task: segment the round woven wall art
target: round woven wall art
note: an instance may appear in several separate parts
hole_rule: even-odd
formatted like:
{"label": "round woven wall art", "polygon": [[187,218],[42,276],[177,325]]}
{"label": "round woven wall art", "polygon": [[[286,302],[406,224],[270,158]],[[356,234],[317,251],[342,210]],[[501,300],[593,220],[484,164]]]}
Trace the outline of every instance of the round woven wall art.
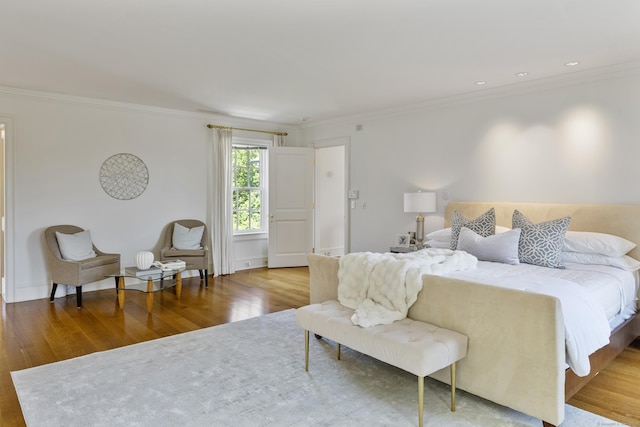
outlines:
{"label": "round woven wall art", "polygon": [[135,155],[126,153],[120,153],[112,156],[105,160],[100,169],[99,175],[100,183],[104,191],[110,196],[116,199],[123,200],[127,200],[134,199],[142,194],[145,190],[148,184],[149,178],[148,170],[144,162]]}

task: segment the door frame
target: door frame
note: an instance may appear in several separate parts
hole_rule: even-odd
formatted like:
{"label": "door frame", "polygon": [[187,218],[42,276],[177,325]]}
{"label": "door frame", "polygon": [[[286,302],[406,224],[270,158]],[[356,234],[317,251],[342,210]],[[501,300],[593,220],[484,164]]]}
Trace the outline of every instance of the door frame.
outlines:
{"label": "door frame", "polygon": [[[344,178],[344,192],[343,196],[345,201],[344,208],[345,209],[344,216],[344,253],[346,254],[350,253],[350,246],[351,242],[350,227],[351,218],[350,211],[350,201],[347,197],[350,186],[350,156],[351,142],[350,137],[345,136],[343,137],[336,137],[314,141],[311,146],[314,148],[314,159],[315,157],[315,149],[339,146],[344,146]],[[313,215],[313,226],[314,234],[313,239],[315,248],[316,237],[315,234],[316,210],[314,208]],[[316,177],[316,172],[314,167],[314,182]],[[315,194],[314,196],[314,204],[315,202]]]}
{"label": "door frame", "polygon": [[4,258],[4,274],[2,286],[3,288],[2,297],[5,302],[15,302],[15,282],[14,271],[15,273],[14,256],[15,252],[14,247],[14,167],[15,160],[14,145],[14,137],[15,131],[14,118],[11,116],[0,115],[0,121],[5,127],[4,156],[4,163],[3,167],[4,181],[4,248],[2,248],[2,255]]}

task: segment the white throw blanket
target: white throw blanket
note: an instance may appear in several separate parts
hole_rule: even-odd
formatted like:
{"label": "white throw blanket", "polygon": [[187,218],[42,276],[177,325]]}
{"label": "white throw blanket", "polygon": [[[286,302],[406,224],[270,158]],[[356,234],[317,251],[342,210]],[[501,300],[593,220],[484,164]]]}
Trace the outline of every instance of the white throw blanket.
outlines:
{"label": "white throw blanket", "polygon": [[399,254],[366,252],[348,254],[340,258],[338,276],[338,299],[341,304],[355,310],[351,319],[354,324],[366,327],[382,324],[389,324],[405,318],[411,305],[415,302],[422,287],[422,276],[426,274],[441,275],[455,271],[476,268],[477,258],[465,252],[446,249],[428,248],[416,252]]}

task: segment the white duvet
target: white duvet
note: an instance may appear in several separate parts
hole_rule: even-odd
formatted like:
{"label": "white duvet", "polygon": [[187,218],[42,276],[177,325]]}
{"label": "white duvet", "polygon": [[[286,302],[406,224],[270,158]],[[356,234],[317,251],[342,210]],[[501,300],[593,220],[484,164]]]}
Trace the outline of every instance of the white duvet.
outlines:
{"label": "white duvet", "polygon": [[340,258],[338,276],[338,299],[341,304],[355,310],[351,320],[356,325],[368,327],[380,324],[389,324],[405,318],[411,305],[415,302],[422,287],[422,275],[427,274],[441,275],[455,271],[473,268],[477,266],[477,258],[463,251],[453,251],[446,249],[428,248],[416,252],[399,254],[366,252],[348,254]]}
{"label": "white duvet", "polygon": [[[491,285],[505,287],[554,296],[560,301],[565,325],[566,363],[578,376],[587,376],[590,371],[589,355],[608,344],[611,331],[608,319],[602,304],[584,287],[577,283],[566,279],[570,277],[576,278],[576,274],[569,271],[524,265],[516,266],[507,266],[503,264],[482,262],[480,267],[472,272],[457,272],[447,276]],[[580,279],[585,282],[593,279],[587,275],[581,274]],[[619,293],[617,280],[615,287],[615,293]]]}
{"label": "white duvet", "polygon": [[[353,253],[340,258],[338,297],[340,303],[355,310],[351,320],[354,324],[366,327],[382,324],[389,324],[406,317],[408,310],[415,301],[422,286],[422,275],[427,274],[444,275],[470,281],[555,296],[560,301],[565,325],[566,363],[579,376],[589,375],[590,369],[589,355],[609,343],[610,325],[602,305],[586,288],[577,283],[591,281],[582,271],[577,273],[583,276],[576,283],[569,279],[576,279],[575,274],[566,270],[550,269],[522,264],[515,266],[481,262],[482,268],[476,269],[477,259],[466,252],[443,249],[429,248],[417,252],[401,254],[379,253]],[[620,292],[617,284],[615,294]]]}

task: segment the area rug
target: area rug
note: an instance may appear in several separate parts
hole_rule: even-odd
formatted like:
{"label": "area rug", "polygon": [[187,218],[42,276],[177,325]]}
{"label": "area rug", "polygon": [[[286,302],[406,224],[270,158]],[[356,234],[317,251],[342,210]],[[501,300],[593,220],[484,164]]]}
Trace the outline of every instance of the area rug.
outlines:
{"label": "area rug", "polygon": [[[343,347],[342,360],[336,360],[336,344],[330,341],[311,339],[309,373],[304,370],[304,332],[296,326],[294,309],[177,335],[15,372],[12,376],[27,425],[31,427],[48,426],[235,426],[411,426],[417,424],[417,381],[415,376]],[[539,420],[460,391],[457,396],[457,412],[449,411],[449,386],[429,378],[425,382],[425,426],[541,426]],[[564,427],[607,426],[622,425],[567,405]]]}

